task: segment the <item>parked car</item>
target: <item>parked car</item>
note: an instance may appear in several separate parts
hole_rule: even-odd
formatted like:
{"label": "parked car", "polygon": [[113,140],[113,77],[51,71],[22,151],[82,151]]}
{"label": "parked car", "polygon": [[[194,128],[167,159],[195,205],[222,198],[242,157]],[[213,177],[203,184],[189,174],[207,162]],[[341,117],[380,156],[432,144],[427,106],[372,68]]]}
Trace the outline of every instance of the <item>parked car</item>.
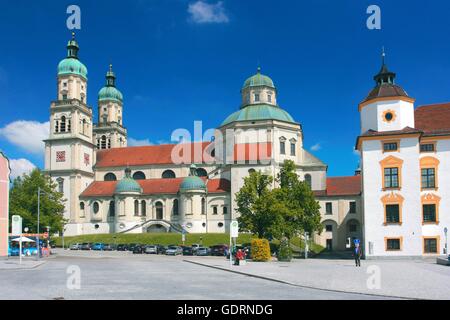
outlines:
{"label": "parked car", "polygon": [[147,245],[145,248],[145,253],[148,254],[158,254],[158,246],[154,245]]}
{"label": "parked car", "polygon": [[118,244],[116,250],[119,251],[127,251],[128,249],[128,245],[126,244]]}
{"label": "parked car", "polygon": [[194,252],[200,247],[202,246],[198,244],[192,244],[191,247],[193,248]]}
{"label": "parked car", "polygon": [[165,254],[168,247],[166,246],[161,245],[157,245],[158,253],[159,254],[163,254],[163,255]]}
{"label": "parked car", "polygon": [[8,255],[11,256],[19,256],[19,251],[20,253],[19,247],[9,247],[8,251]]}
{"label": "parked car", "polygon": [[104,244],[103,250],[106,251],[111,251],[116,250],[116,246],[113,244]]}
{"label": "parked car", "polygon": [[35,247],[24,247],[26,248],[22,248],[22,252],[24,256],[28,256],[37,255],[37,248]]}
{"label": "parked car", "polygon": [[182,254],[186,256],[193,256],[194,254],[194,249],[192,247],[184,246],[182,249]]}
{"label": "parked car", "polygon": [[103,251],[104,249],[104,244],[102,243],[97,243],[93,244],[91,249],[97,251]]}
{"label": "parked car", "polygon": [[181,247],[174,245],[170,245],[165,252],[166,255],[174,255],[174,256],[182,254],[183,252]]}
{"label": "parked car", "polygon": [[90,243],[82,243],[81,248],[81,250],[92,250],[92,244]]}
{"label": "parked car", "polygon": [[133,254],[143,254],[145,251],[145,247],[144,245],[136,244],[133,249]]}
{"label": "parked car", "polygon": [[205,247],[199,247],[196,251],[196,255],[199,256],[206,256],[210,255],[210,251],[209,248]]}
{"label": "parked car", "polygon": [[81,250],[81,244],[79,243],[74,243],[70,245],[69,249],[72,250]]}
{"label": "parked car", "polygon": [[228,247],[229,246],[225,245],[221,244],[223,245],[215,245],[210,247],[210,254],[213,256],[225,256],[227,255]]}
{"label": "parked car", "polygon": [[139,245],[135,243],[130,243],[132,244],[128,244],[128,249],[126,250],[133,252],[136,245]]}

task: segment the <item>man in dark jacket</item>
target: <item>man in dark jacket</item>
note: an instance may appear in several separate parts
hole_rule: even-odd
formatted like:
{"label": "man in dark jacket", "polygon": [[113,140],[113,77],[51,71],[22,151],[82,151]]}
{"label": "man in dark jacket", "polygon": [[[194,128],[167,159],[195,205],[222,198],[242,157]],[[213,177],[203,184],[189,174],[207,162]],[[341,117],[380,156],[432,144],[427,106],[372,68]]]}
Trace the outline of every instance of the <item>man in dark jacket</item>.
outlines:
{"label": "man in dark jacket", "polygon": [[360,244],[358,243],[356,243],[354,249],[353,248],[353,253],[355,260],[356,267],[361,266],[360,262],[362,254],[362,250]]}

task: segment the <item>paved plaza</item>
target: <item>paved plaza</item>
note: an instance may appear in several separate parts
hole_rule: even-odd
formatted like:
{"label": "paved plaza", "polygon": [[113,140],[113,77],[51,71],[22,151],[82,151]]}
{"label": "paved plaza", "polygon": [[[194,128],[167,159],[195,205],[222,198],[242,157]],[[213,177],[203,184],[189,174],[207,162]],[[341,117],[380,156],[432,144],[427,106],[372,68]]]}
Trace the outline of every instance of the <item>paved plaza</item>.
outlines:
{"label": "paved plaza", "polygon": [[[445,290],[450,280],[450,268],[434,264],[430,261],[377,261],[363,262],[362,268],[355,268],[351,260],[323,260],[319,259],[297,260],[290,263],[280,263],[276,262],[262,263],[250,262],[245,266],[230,266],[228,261],[220,257],[200,257],[148,255],[134,255],[128,252],[104,252],[56,250],[56,254],[39,265],[28,258],[24,260],[24,265],[18,266],[18,259],[0,260],[0,281],[5,289],[0,294],[0,299],[190,299],[222,299],[241,300],[264,299],[342,299],[346,300],[372,299],[422,298],[441,299],[450,298],[449,290]],[[372,275],[367,272],[369,266],[375,266],[380,273],[380,289],[368,289],[367,280]],[[73,270],[79,270],[79,288],[73,288]]]}

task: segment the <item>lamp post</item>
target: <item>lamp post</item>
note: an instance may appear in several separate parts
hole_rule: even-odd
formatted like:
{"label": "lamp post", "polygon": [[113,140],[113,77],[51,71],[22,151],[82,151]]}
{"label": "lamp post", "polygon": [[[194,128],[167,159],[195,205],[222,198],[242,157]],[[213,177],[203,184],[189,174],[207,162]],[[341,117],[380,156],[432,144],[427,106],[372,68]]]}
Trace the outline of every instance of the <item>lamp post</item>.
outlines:
{"label": "lamp post", "polygon": [[45,192],[41,190],[40,185],[38,188],[38,201],[37,220],[37,230],[36,243],[37,251],[36,260],[39,260],[40,256],[40,241],[39,237],[40,229],[40,196],[41,194],[45,194]]}
{"label": "lamp post", "polygon": [[445,250],[444,254],[448,254],[448,238],[447,234],[448,232],[448,228],[446,227],[444,228],[445,240]]}

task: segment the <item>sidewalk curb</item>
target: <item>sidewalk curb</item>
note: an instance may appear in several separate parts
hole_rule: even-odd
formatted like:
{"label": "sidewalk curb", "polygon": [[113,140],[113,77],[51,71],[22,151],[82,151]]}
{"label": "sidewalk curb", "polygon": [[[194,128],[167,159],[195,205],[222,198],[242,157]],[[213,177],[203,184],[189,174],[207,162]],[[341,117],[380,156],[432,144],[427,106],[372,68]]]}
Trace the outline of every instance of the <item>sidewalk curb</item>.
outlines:
{"label": "sidewalk curb", "polygon": [[0,266],[0,271],[5,271],[12,270],[10,271],[23,270],[32,270],[38,268],[48,262],[46,261],[39,261],[41,262],[31,267],[20,267],[22,265],[18,264],[16,265],[20,266],[16,268],[1,268]]}
{"label": "sidewalk curb", "polygon": [[365,293],[353,291],[348,291],[333,289],[324,288],[302,285],[282,280],[275,279],[258,275],[247,273],[241,271],[233,270],[217,266],[214,266],[194,261],[188,260],[181,260],[184,262],[190,263],[219,270],[247,276],[269,281],[275,282],[283,284],[301,288],[318,290],[323,291],[339,293],[353,294],[365,296],[372,296],[377,297],[397,299],[410,300],[428,300],[424,299],[415,297],[408,297],[388,295],[369,293]]}

